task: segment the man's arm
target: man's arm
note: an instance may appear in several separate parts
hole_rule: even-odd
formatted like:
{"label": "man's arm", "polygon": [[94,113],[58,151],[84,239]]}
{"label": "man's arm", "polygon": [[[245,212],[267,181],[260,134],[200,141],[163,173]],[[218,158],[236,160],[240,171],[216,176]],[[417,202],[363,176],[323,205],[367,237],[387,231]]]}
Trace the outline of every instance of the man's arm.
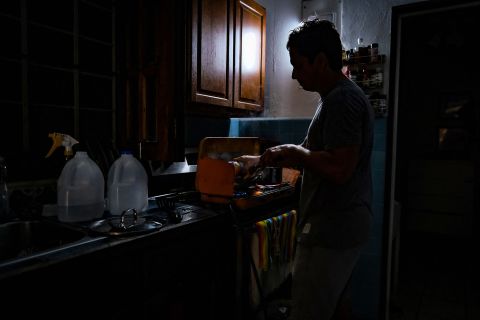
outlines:
{"label": "man's arm", "polygon": [[267,149],[260,159],[260,165],[265,166],[300,167],[306,168],[336,184],[343,184],[350,178],[358,162],[359,146],[349,146],[337,148],[329,150],[319,151],[311,151],[299,145],[289,144],[277,146]]}

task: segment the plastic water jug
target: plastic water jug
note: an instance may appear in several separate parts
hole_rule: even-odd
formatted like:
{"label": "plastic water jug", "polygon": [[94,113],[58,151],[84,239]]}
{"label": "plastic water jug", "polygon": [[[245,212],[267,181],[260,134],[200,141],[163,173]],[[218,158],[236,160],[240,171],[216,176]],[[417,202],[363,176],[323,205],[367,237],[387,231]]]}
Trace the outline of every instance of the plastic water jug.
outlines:
{"label": "plastic water jug", "polygon": [[105,183],[103,175],[97,164],[88,156],[87,152],[82,151],[78,151],[73,158],[66,163],[57,182],[57,192],[58,220],[66,222],[76,222],[92,220],[102,217],[104,212],[104,191]]}
{"label": "plastic water jug", "polygon": [[109,210],[112,215],[120,215],[123,211],[134,208],[139,212],[147,209],[148,203],[148,179],[147,174],[142,164],[128,151],[123,151],[120,157],[113,163],[108,172],[107,191],[107,203]]}

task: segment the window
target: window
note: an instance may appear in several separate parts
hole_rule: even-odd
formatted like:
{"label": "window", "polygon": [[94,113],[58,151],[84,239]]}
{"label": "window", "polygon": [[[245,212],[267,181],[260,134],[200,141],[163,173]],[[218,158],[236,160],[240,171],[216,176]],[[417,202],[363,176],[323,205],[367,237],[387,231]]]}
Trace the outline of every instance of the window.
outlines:
{"label": "window", "polygon": [[63,159],[62,152],[58,151],[48,160],[43,159],[50,148],[51,141],[48,137],[48,132],[61,132],[73,136],[88,148],[88,144],[103,142],[114,144],[115,140],[116,69],[115,64],[115,7],[112,1],[84,0],[51,0],[47,1],[25,0],[3,0],[0,6],[0,37],[3,41],[0,53],[0,79],[3,90],[0,90],[0,106],[2,114],[0,118],[1,154],[6,158],[10,181],[52,178],[57,178]]}

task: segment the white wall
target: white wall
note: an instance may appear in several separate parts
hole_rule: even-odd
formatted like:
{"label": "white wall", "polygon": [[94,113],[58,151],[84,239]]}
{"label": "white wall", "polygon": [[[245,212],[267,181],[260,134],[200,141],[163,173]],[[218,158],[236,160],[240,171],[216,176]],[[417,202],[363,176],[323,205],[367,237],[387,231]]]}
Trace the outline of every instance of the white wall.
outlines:
{"label": "white wall", "polygon": [[307,92],[300,88],[297,82],[291,78],[292,67],[289,60],[289,56],[286,45],[290,31],[296,27],[301,22],[302,4],[301,0],[257,0],[257,2],[264,6],[267,11],[267,39],[266,52],[267,56],[266,69],[265,106],[264,116],[269,117],[309,117],[313,116],[319,96],[317,94]]}
{"label": "white wall", "polygon": [[350,49],[356,47],[358,38],[363,38],[364,44],[379,43],[379,54],[386,54],[386,60],[384,66],[384,83],[383,92],[388,94],[389,82],[389,78],[391,27],[391,7],[409,3],[420,2],[420,0],[343,0],[342,13],[342,32],[341,37],[345,48]]}
{"label": "white wall", "polygon": [[[267,9],[267,29],[265,106],[264,117],[309,117],[313,116],[319,97],[316,93],[305,92],[291,76],[292,68],[289,61],[289,56],[286,48],[289,32],[301,22],[303,0],[256,0]],[[379,53],[386,54],[387,58],[384,68],[384,92],[388,94],[388,77],[390,46],[391,12],[391,7],[408,3],[419,2],[419,0],[310,0],[305,2],[308,6],[327,11],[337,11],[337,22],[343,44],[346,49],[357,47],[357,38],[362,37],[366,45],[375,42],[379,44]]]}

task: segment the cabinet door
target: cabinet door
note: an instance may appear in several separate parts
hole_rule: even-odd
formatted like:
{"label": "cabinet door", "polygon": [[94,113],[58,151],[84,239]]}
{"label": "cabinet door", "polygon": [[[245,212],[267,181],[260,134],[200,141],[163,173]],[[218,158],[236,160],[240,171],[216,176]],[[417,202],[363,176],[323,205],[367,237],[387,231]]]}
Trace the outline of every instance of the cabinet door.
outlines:
{"label": "cabinet door", "polygon": [[177,20],[184,19],[175,15],[181,6],[177,2],[161,2],[154,0],[130,0],[124,2],[120,13],[125,24],[122,28],[125,32],[123,43],[125,53],[123,58],[126,64],[124,92],[123,102],[125,111],[119,130],[124,130],[122,143],[133,148],[139,147],[139,154],[142,158],[150,160],[172,161],[177,155],[176,145],[181,141],[177,139],[178,119],[175,109],[178,84],[182,76],[175,67],[178,62],[178,57],[183,55],[178,52],[177,38],[184,36],[179,30]]}
{"label": "cabinet door", "polygon": [[139,95],[140,117],[140,139],[142,143],[142,152],[145,159],[160,160],[171,160],[173,153],[172,139],[175,128],[173,112],[174,108],[174,58],[174,5],[170,2],[161,2],[153,0],[142,0],[140,10],[141,16],[139,28],[140,45],[139,60]]}
{"label": "cabinet door", "polygon": [[265,57],[266,27],[266,9],[251,0],[242,0],[237,2],[236,11],[236,27],[235,78],[234,101],[234,107],[237,108],[259,111],[263,110],[265,73]]}
{"label": "cabinet door", "polygon": [[233,103],[233,6],[231,0],[192,0],[192,61],[191,65],[192,71],[192,102],[202,103],[221,106],[231,107]]}

